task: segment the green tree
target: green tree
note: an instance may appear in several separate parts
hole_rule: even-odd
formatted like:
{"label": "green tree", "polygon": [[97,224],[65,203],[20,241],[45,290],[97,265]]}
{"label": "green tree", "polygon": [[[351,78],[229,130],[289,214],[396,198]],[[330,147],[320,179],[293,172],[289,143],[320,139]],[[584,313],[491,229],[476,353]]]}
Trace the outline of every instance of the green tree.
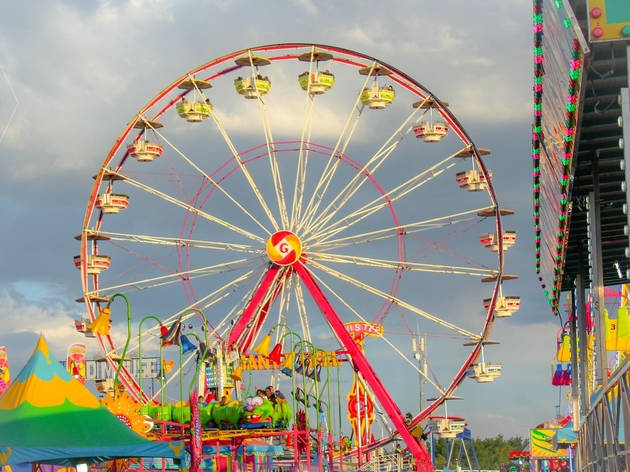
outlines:
{"label": "green tree", "polygon": [[[506,439],[501,435],[494,437],[473,439],[473,443],[476,451],[481,469],[499,469],[500,465],[508,463],[510,459],[509,452],[513,450],[523,450],[527,448],[527,440],[519,437],[514,437]],[[434,441],[435,463],[435,468],[443,468],[446,464],[447,460],[446,453],[446,440],[442,439]],[[451,455],[451,468],[455,467],[455,460],[458,456],[462,444],[462,440],[450,440],[450,444],[454,449]],[[471,462],[473,462],[472,454],[469,445],[466,445]],[[465,458],[465,453],[462,451],[462,458]]]}

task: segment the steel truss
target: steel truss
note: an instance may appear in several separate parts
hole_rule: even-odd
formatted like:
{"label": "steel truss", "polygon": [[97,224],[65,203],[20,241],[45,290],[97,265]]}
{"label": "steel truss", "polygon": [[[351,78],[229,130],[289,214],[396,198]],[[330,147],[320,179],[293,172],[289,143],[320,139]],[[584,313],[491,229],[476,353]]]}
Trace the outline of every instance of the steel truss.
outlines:
{"label": "steel truss", "polygon": [[579,470],[586,472],[597,472],[601,471],[618,472],[630,470],[630,405],[630,359],[626,359],[625,363],[609,381],[604,389],[598,394],[580,427],[578,445]]}

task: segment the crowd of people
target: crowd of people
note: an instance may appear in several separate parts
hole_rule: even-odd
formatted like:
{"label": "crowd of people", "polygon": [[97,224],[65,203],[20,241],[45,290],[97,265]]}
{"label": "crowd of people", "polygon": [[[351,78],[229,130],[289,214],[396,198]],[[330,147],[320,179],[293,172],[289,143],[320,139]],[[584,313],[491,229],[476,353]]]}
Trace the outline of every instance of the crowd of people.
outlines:
{"label": "crowd of people", "polygon": [[[280,390],[275,390],[273,386],[268,386],[264,389],[257,389],[256,394],[261,400],[265,398],[269,400],[275,406],[279,399],[282,400],[286,399],[284,395]],[[216,389],[209,389],[207,396],[201,395],[198,396],[198,402],[199,406],[204,406],[216,400]],[[230,401],[227,395],[223,395],[219,401],[220,405],[227,405]]]}
{"label": "crowd of people", "polygon": [[264,389],[258,389],[256,393],[258,397],[263,398],[267,398],[271,403],[275,405],[278,399],[286,399],[283,393],[278,390],[274,390],[273,386],[268,386]]}

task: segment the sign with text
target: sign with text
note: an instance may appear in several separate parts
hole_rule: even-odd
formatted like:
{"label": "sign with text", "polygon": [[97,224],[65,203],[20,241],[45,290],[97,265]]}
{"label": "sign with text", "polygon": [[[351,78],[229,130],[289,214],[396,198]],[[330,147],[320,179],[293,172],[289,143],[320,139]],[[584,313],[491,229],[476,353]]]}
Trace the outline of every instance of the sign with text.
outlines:
{"label": "sign with text", "polygon": [[[285,359],[287,356],[301,361],[310,366],[329,367],[336,367],[341,365],[340,361],[337,357],[336,351],[317,351],[313,353],[309,352],[285,353]],[[282,369],[283,363],[275,363],[265,356],[259,355],[245,355],[241,357],[240,366],[241,370],[269,370]]]}
{"label": "sign with text", "polygon": [[384,333],[384,329],[383,325],[375,323],[365,322],[358,321],[360,322],[353,322],[345,323],[344,325],[346,329],[353,339],[361,339],[367,336],[378,337],[382,337]]}
{"label": "sign with text", "polygon": [[[85,380],[92,380],[114,378],[116,372],[116,368],[111,366],[103,360],[87,360],[85,363]],[[159,357],[142,357],[142,378],[146,379],[153,378],[159,378],[160,370],[160,361]],[[128,370],[134,378],[138,378],[139,374],[139,357],[125,360],[123,364]]]}

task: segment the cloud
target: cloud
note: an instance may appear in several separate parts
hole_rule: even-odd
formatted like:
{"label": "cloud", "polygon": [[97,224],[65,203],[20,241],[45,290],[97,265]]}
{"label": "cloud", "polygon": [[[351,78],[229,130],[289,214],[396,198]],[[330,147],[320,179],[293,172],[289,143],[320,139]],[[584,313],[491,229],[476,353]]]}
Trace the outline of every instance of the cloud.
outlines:
{"label": "cloud", "polygon": [[[0,292],[0,316],[2,320],[2,333],[0,337],[0,343],[7,346],[9,357],[15,368],[21,366],[32,349],[37,335],[43,334],[58,359],[62,359],[68,345],[73,342],[80,342],[81,338],[74,329],[74,319],[77,315],[78,310],[70,310],[62,304],[56,296],[55,286],[37,287],[35,297],[40,300],[33,300],[33,291],[20,286],[23,293],[15,289],[4,290]],[[33,343],[23,343],[25,336]]]}
{"label": "cloud", "polygon": [[[384,6],[371,1],[323,2],[296,0],[292,3],[272,2],[252,12],[250,2],[217,0],[200,2],[126,0],[87,2],[60,0],[56,2],[6,2],[0,6],[0,63],[20,99],[20,107],[0,147],[4,173],[0,177],[0,229],[4,237],[0,255],[0,279],[7,289],[0,291],[0,312],[3,322],[0,344],[8,344],[12,366],[20,366],[32,349],[38,332],[44,332],[60,359],[69,342],[84,339],[74,332],[72,320],[82,314],[82,306],[71,301],[80,293],[80,282],[71,260],[79,246],[71,237],[79,231],[94,172],[124,126],[153,95],[192,67],[228,52],[253,45],[302,40],[356,49],[403,70],[446,101],[479,145],[494,150],[486,162],[495,173],[494,181],[501,205],[518,210],[517,215],[504,220],[507,227],[519,230],[519,243],[506,254],[507,271],[521,274],[521,279],[509,283],[509,293],[522,296],[522,308],[513,318],[497,323],[492,336],[503,343],[487,351],[493,360],[504,362],[503,376],[487,387],[465,381],[462,407],[475,435],[524,434],[528,426],[551,416],[558,392],[549,386],[548,367],[556,328],[533,275],[529,133],[531,92],[531,5],[526,2],[492,0],[483,3],[460,0],[433,3],[429,9],[418,9],[417,1],[403,0]],[[275,138],[296,128],[303,112],[304,94],[296,87],[295,76],[279,77],[275,71],[269,101],[275,108],[271,123]],[[478,329],[481,304],[490,287],[477,285],[462,295],[453,296],[447,283],[431,291],[432,302],[457,309],[465,326]],[[254,139],[246,133],[252,127],[263,140],[256,104],[242,100],[222,115],[230,134],[243,139],[237,147]],[[317,100],[317,137],[337,136],[347,116],[336,113],[335,105]],[[396,392],[402,408],[416,411],[417,396],[406,377]],[[357,131],[358,150],[370,149],[369,135]],[[283,95],[274,94],[282,80],[292,83],[293,92]],[[332,341],[327,333],[313,333],[322,344]],[[308,311],[319,317],[316,306],[308,304]],[[179,121],[176,134],[188,124]],[[173,290],[173,301],[184,295]],[[29,31],[24,30],[24,18],[28,18]],[[428,198],[427,207],[440,199]]]}
{"label": "cloud", "polygon": [[365,29],[357,25],[356,25],[347,31],[346,35],[352,42],[356,42],[361,43],[367,45],[371,44],[373,42],[373,38],[365,30]]}
{"label": "cloud", "polygon": [[[243,45],[242,41],[266,43],[308,36],[325,43],[352,47],[378,57],[407,72],[450,102],[463,118],[476,118],[490,123],[521,120],[528,116],[529,90],[529,40],[515,49],[512,37],[505,38],[505,48],[497,48],[494,34],[479,21],[479,28],[470,29],[470,15],[479,12],[476,7],[471,11],[458,1],[459,8],[440,6],[431,16],[410,14],[416,6],[408,1],[393,5],[386,15],[373,15],[373,9],[361,1],[347,7],[354,14],[346,16],[342,6],[326,4],[316,5],[310,0],[295,0],[294,7],[313,14],[327,15],[327,22],[317,26],[287,21],[285,12],[271,8],[261,13],[260,22],[269,26],[257,37],[248,39],[248,29],[240,24],[241,41],[214,37],[210,54],[198,46],[210,40],[207,31],[218,31],[235,21],[231,16],[239,7],[222,7],[222,2],[208,2],[194,6],[198,14],[191,17],[187,9],[162,0],[135,0],[112,2],[103,0],[89,7],[60,2],[47,5],[34,11],[6,11],[7,28],[0,37],[0,62],[14,86],[22,104],[4,141],[7,150],[24,155],[7,169],[11,177],[22,180],[50,174],[50,167],[57,172],[80,168],[91,169],[95,167],[87,156],[104,155],[117,133],[151,95],[193,65]],[[289,96],[274,119],[279,132],[289,126],[294,115],[289,112],[291,101]],[[16,25],[18,16],[28,16],[38,35],[23,35]],[[322,109],[317,113],[331,131],[338,124],[334,111]],[[517,38],[515,28],[529,29],[501,20],[492,25]],[[249,123],[232,111],[225,119],[230,126],[241,129]],[[505,6],[495,1],[491,7],[497,10],[488,21],[494,21]],[[196,25],[200,17],[208,18],[202,30]],[[185,34],[174,24],[187,24]]]}
{"label": "cloud", "polygon": [[467,120],[474,120],[491,125],[499,120],[516,123],[526,120],[532,115],[531,104],[526,100],[520,99],[514,96],[514,90],[512,84],[505,82],[504,77],[489,72],[486,76],[486,81],[482,84],[471,82],[460,86],[453,90],[453,94],[448,97],[448,101],[453,104],[450,108],[457,116]]}
{"label": "cloud", "polygon": [[13,120],[19,106],[19,100],[5,71],[0,66],[0,143],[3,141],[9,129],[11,128]]}
{"label": "cloud", "polygon": [[305,11],[310,15],[315,15],[319,12],[315,4],[312,0],[291,0],[291,2],[301,8]]}
{"label": "cloud", "polygon": [[[299,138],[300,125],[304,114],[302,105],[305,101],[303,96],[283,96],[273,102],[272,112],[267,114],[273,135],[276,139],[284,137]],[[229,133],[262,135],[262,118],[255,103],[244,103],[238,102],[235,108],[221,112],[221,122]],[[317,133],[318,138],[337,138],[343,126],[344,117],[330,106],[318,104],[314,113],[313,128]],[[256,109],[253,113],[252,108]]]}
{"label": "cloud", "polygon": [[[121,55],[129,41],[143,43],[146,39],[137,37],[147,27],[170,22],[169,3],[158,0],[134,0],[120,4],[102,1],[93,12],[83,13],[64,3],[58,3],[48,8],[46,18],[33,17],[32,22],[38,22],[38,37],[22,34],[23,42],[13,44],[9,50],[6,71],[22,104],[3,144],[11,150],[23,150],[28,152],[30,159],[17,160],[8,170],[14,178],[26,179],[48,172],[49,165],[58,170],[92,165],[85,157],[96,150],[107,149],[105,127],[94,124],[112,119],[116,112],[131,116],[134,106],[125,105],[133,85],[156,62],[155,51],[150,54]],[[14,56],[31,57],[30,61],[16,61]],[[44,76],[33,68],[33,62],[37,63]]]}
{"label": "cloud", "polygon": [[[0,291],[0,317],[3,321],[3,327],[0,336],[0,345],[6,345],[10,362],[15,373],[24,364],[31,352],[39,335],[43,335],[58,361],[64,360],[69,345],[78,342],[86,343],[88,351],[88,358],[101,357],[102,353],[95,339],[86,338],[75,330],[74,320],[85,316],[83,305],[64,298],[57,285],[25,282],[16,282],[7,289]],[[114,320],[116,325],[111,334],[115,345],[120,349],[124,344],[126,336],[122,315],[119,320]]]}
{"label": "cloud", "polygon": [[[452,413],[465,415],[474,436],[494,436],[499,432],[505,435],[526,437],[530,428],[554,416],[554,406],[558,400],[558,387],[552,386],[549,371],[549,363],[555,354],[555,337],[558,325],[551,320],[515,326],[515,319],[497,320],[494,327],[492,338],[500,341],[499,345],[485,347],[485,357],[488,362],[502,362],[502,375],[491,384],[480,384],[467,380],[458,392],[465,400],[460,407],[456,402]],[[515,317],[527,316],[527,313],[516,313]]]}

